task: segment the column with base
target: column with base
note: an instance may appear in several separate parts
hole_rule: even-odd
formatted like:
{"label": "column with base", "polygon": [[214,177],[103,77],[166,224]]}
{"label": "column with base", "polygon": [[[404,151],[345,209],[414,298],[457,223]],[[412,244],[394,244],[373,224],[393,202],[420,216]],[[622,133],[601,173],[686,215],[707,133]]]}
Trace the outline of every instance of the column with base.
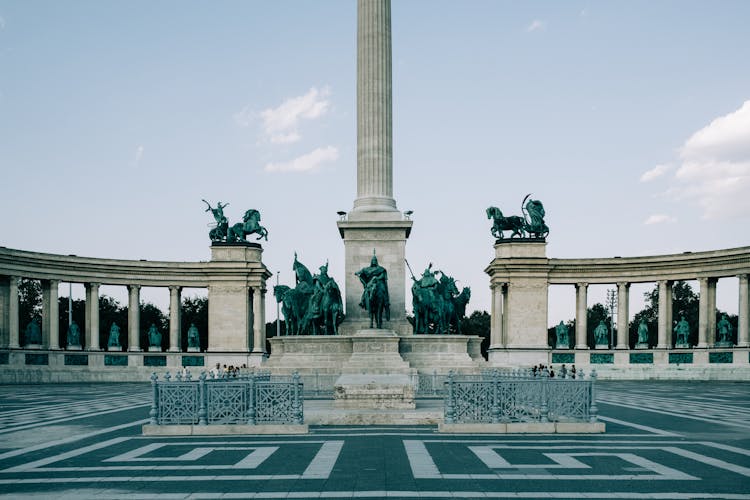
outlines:
{"label": "column with base", "polygon": [[177,352],[181,351],[181,286],[169,286],[170,296],[169,321],[169,330],[170,334],[169,349],[170,352]]}
{"label": "column with base", "polygon": [[587,291],[588,283],[582,282],[576,284],[576,334],[575,349],[589,349],[587,335]]}
{"label": "column with base", "polygon": [[265,328],[265,291],[258,287],[252,289],[252,304],[253,334],[252,351],[250,357],[250,362],[256,366],[260,365],[264,360],[266,355]]}
{"label": "column with base", "polygon": [[699,284],[699,316],[698,341],[697,348],[708,348],[708,332],[709,324],[708,320],[709,316],[709,302],[708,298],[709,294],[709,284],[708,286],[709,279],[705,277],[698,278]]}
{"label": "column with base", "polygon": [[9,280],[7,276],[0,276],[0,348],[6,348],[9,344],[8,320],[9,313],[10,291]]}
{"label": "column with base", "polygon": [[19,277],[15,276],[11,276],[9,279],[8,304],[8,321],[9,343],[9,348],[20,348],[19,306]]}
{"label": "column with base", "polygon": [[129,296],[128,315],[128,351],[137,352],[141,352],[140,337],[140,285],[128,285]]}
{"label": "column with base", "polygon": [[738,347],[750,347],[750,286],[748,276],[746,273],[739,276],[739,299],[738,322]]}
{"label": "column with base", "polygon": [[658,327],[657,344],[656,348],[661,349],[666,349],[671,347],[672,319],[671,311],[672,297],[672,282],[667,280],[660,280],[658,284],[659,303],[658,304]]}
{"label": "column with base", "polygon": [[86,299],[86,307],[88,320],[86,326],[86,341],[87,349],[95,351],[101,350],[100,343],[100,331],[99,308],[99,283],[88,283],[86,287],[87,294]]}
{"label": "column with base", "polygon": [[629,291],[630,283],[624,282],[617,282],[618,291],[617,330],[617,338],[616,349],[627,349],[629,346],[629,331],[628,327],[629,313]]}
{"label": "column with base", "polygon": [[42,344],[50,349],[56,350],[60,348],[59,343],[59,314],[58,291],[59,280],[42,280]]}
{"label": "column with base", "polygon": [[708,283],[708,302],[709,314],[707,318],[708,324],[708,340],[709,346],[713,347],[716,342],[717,331],[716,310],[716,300],[717,278],[709,278]]}
{"label": "column with base", "polygon": [[490,335],[490,349],[499,349],[505,347],[505,342],[503,329],[504,325],[504,298],[506,283],[496,283],[491,285],[492,295],[491,330]]}

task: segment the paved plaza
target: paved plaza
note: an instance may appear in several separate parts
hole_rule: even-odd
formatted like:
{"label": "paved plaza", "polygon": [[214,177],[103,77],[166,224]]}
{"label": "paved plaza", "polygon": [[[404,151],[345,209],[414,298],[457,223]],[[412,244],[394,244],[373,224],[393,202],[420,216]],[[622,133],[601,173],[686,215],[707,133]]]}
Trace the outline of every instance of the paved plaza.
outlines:
{"label": "paved plaza", "polygon": [[149,384],[93,384],[0,386],[0,498],[149,498],[485,498],[750,498],[750,391],[745,383],[717,382],[599,382],[597,404],[608,431],[602,435],[439,435],[434,427],[312,427],[309,436],[143,437],[139,428],[148,418],[150,391]]}

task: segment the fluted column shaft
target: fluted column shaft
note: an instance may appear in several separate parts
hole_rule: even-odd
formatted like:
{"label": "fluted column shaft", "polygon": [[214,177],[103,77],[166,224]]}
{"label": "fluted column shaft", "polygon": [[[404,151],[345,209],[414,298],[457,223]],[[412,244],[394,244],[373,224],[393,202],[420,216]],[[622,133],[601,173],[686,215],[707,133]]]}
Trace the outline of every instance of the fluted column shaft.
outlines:
{"label": "fluted column shaft", "polygon": [[504,347],[503,331],[504,323],[503,319],[504,317],[504,302],[503,298],[504,290],[504,284],[496,284],[492,286],[492,307],[490,348],[500,348]]}
{"label": "fluted column shaft", "polygon": [[670,347],[670,341],[672,325],[671,305],[672,301],[672,293],[671,282],[666,280],[662,280],[658,282],[659,303],[658,304],[658,321],[657,348],[664,349]]}
{"label": "fluted column shaft", "polygon": [[19,277],[15,276],[11,276],[9,279],[9,297],[8,310],[9,348],[20,348],[19,306]]}
{"label": "fluted column shaft", "polygon": [[588,349],[587,338],[587,291],[588,283],[576,283],[576,334],[575,349]]}
{"label": "fluted column shaft", "polygon": [[59,314],[58,291],[59,280],[42,280],[43,299],[42,310],[42,322],[43,344],[49,346],[50,349],[59,349]]}
{"label": "fluted column shaft", "polygon": [[179,352],[181,349],[181,340],[180,336],[181,322],[181,287],[177,286],[170,286],[170,306],[169,313],[170,317],[169,321],[170,343],[169,351],[174,352]]}
{"label": "fluted column shaft", "polygon": [[266,353],[265,344],[265,293],[259,288],[255,288],[253,291],[253,344],[252,353]]}
{"label": "fluted column shaft", "polygon": [[709,305],[708,278],[699,278],[699,316],[698,339],[698,345],[695,347],[702,348],[707,348],[708,330]]}
{"label": "fluted column shaft", "polygon": [[630,283],[624,282],[617,283],[618,291],[618,300],[616,349],[627,349],[629,346],[629,331],[628,327],[629,307],[629,291]]}
{"label": "fluted column shaft", "polygon": [[128,328],[129,340],[128,351],[141,351],[140,340],[140,310],[139,306],[140,302],[140,285],[129,285],[128,288],[129,294],[128,317]]}
{"label": "fluted column shaft", "polygon": [[96,351],[100,350],[100,330],[99,307],[99,283],[89,283],[87,287],[86,308],[88,312],[89,321],[87,324],[87,349]]}
{"label": "fluted column shaft", "polygon": [[738,347],[746,347],[750,346],[750,284],[747,273],[739,276],[739,299],[738,322]]}
{"label": "fluted column shaft", "polygon": [[357,53],[357,197],[354,202],[354,209],[366,211],[393,211],[397,207],[393,195],[392,159],[393,155],[392,140],[392,96],[390,0],[358,0]]}
{"label": "fluted column shaft", "polygon": [[717,333],[716,310],[716,296],[717,278],[709,278],[708,283],[708,303],[709,313],[707,318],[708,322],[708,334],[709,332],[708,340],[710,347],[715,345]]}

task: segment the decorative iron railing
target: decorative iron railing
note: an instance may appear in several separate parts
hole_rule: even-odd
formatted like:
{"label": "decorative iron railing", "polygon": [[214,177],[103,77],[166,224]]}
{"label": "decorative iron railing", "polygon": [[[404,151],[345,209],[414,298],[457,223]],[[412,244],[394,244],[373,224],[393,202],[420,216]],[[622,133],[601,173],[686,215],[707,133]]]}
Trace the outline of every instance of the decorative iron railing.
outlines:
{"label": "decorative iron railing", "polygon": [[193,380],[190,372],[180,373],[173,377],[167,372],[161,380],[154,372],[151,377],[153,398],[149,424],[156,425],[195,424],[200,425],[223,424],[303,424],[303,384],[298,374],[286,377],[275,377],[263,372],[229,376],[201,373],[197,380]]}
{"label": "decorative iron railing", "polygon": [[448,373],[446,383],[444,423],[496,423],[519,422],[596,422],[598,410],[595,401],[595,388],[596,372],[592,371],[589,377],[585,378],[582,370],[578,372],[578,378],[550,378],[546,370],[535,376],[529,371],[518,371],[500,372],[492,371],[484,372],[479,376],[467,376]]}

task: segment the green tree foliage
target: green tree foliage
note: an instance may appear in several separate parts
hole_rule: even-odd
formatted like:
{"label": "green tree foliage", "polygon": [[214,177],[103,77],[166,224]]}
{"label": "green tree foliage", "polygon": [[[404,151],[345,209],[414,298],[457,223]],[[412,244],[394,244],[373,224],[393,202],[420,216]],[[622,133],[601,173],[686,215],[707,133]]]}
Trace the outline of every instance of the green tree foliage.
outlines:
{"label": "green tree foliage", "polygon": [[[672,332],[676,323],[683,314],[690,325],[689,344],[694,345],[698,344],[699,297],[692,289],[689,283],[682,281],[676,281],[673,287],[673,302],[672,306],[673,316],[667,321]],[[649,331],[649,346],[655,346],[658,341],[658,314],[659,292],[657,283],[652,290],[644,293],[646,305],[642,310],[635,314],[634,319],[629,326],[629,339],[631,348],[635,346],[638,337],[637,333],[641,318],[645,318]],[[674,346],[675,339],[673,335],[672,341]]]}
{"label": "green tree foliage", "polygon": [[587,309],[587,344],[590,348],[594,348],[596,344],[594,332],[601,320],[602,322],[603,320],[611,336],[611,327],[609,311],[602,303],[597,303]]}
{"label": "green tree foliage", "polygon": [[481,351],[483,356],[487,359],[490,342],[491,320],[490,314],[485,311],[474,311],[468,316],[461,319],[461,333],[464,335],[472,335],[482,337]]}
{"label": "green tree foliage", "polygon": [[32,279],[21,278],[18,288],[19,294],[19,325],[22,332],[32,320],[38,320],[41,326],[42,308],[42,296],[41,281]]}
{"label": "green tree foliage", "polygon": [[202,350],[206,350],[208,345],[208,301],[207,297],[183,297],[181,309],[181,348],[183,352],[187,350],[188,343],[187,336],[188,329],[190,328],[191,324],[195,325],[199,332],[200,345]]}
{"label": "green tree foliage", "polygon": [[[276,320],[266,323],[266,351],[270,356],[271,352],[271,344],[269,339],[276,336]],[[280,330],[280,335],[285,337],[286,333],[286,325],[284,320],[280,320],[279,324]]]}

